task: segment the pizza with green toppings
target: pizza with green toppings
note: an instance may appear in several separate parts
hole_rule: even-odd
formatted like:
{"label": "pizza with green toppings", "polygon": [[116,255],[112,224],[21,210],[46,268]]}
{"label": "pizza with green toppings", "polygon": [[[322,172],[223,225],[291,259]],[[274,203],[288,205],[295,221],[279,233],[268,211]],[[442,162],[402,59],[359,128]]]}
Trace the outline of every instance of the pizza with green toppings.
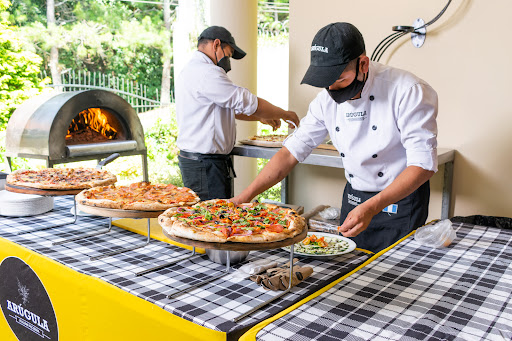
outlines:
{"label": "pizza with green toppings", "polygon": [[278,241],[293,237],[301,233],[306,226],[304,218],[299,215],[294,210],[287,208],[282,208],[276,205],[263,203],[247,203],[236,205],[226,200],[220,199],[216,199],[198,203],[189,207],[174,207],[167,210],[158,218],[158,222],[167,233],[174,236],[208,242],[221,242],[262,243]]}

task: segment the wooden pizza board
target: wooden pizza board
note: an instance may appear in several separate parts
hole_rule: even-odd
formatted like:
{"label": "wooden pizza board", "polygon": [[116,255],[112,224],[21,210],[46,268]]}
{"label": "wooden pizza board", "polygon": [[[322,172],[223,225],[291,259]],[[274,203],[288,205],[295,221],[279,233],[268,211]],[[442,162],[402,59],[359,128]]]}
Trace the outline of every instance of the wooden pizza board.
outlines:
{"label": "wooden pizza board", "polygon": [[282,142],[261,141],[256,140],[240,140],[239,142],[243,144],[256,146],[267,147],[282,147]]}
{"label": "wooden pizza board", "polygon": [[328,144],[321,144],[315,148],[319,149],[334,150],[336,151],[337,150],[335,146]]}
{"label": "wooden pizza board", "polygon": [[[258,140],[240,140],[239,143],[249,145],[265,147],[274,148],[279,148],[283,147],[282,142],[256,141]],[[327,144],[321,144],[316,147],[316,149],[334,150],[335,151],[337,150],[335,146]]]}
{"label": "wooden pizza board", "polygon": [[116,209],[97,207],[77,203],[77,208],[81,211],[91,214],[99,216],[117,218],[156,218],[165,211],[148,211],[130,210]]}
{"label": "wooden pizza board", "polygon": [[46,196],[52,196],[71,195],[75,195],[81,192],[84,189],[63,190],[41,189],[29,187],[15,185],[6,183],[5,188],[7,191],[24,194],[32,194]]}
{"label": "wooden pizza board", "polygon": [[165,236],[174,241],[190,246],[198,247],[206,249],[237,251],[269,250],[291,245],[299,242],[306,238],[307,234],[307,228],[300,234],[294,237],[279,241],[266,243],[247,243],[233,242],[219,243],[199,241],[185,238],[177,237],[170,234],[163,228],[161,229]]}

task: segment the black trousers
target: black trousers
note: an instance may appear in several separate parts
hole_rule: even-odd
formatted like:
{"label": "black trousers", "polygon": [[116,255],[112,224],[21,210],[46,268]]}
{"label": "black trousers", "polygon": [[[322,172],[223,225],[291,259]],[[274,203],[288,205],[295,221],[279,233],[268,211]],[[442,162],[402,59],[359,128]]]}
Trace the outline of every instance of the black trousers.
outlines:
{"label": "black trousers", "polygon": [[[430,194],[429,180],[411,194],[393,205],[385,212],[380,212],[374,216],[366,230],[355,237],[351,238],[357,245],[357,247],[371,251],[375,253],[391,245],[415,229],[425,224],[428,214],[428,209]],[[356,206],[377,194],[379,192],[365,192],[354,190],[348,181],[344,190],[340,221],[341,226],[350,211]]]}
{"label": "black trousers", "polygon": [[190,188],[199,196],[202,201],[212,199],[226,199],[232,197],[232,180],[235,175],[230,155],[210,154],[203,154],[180,151],[178,158],[180,170],[182,175],[184,186]]}

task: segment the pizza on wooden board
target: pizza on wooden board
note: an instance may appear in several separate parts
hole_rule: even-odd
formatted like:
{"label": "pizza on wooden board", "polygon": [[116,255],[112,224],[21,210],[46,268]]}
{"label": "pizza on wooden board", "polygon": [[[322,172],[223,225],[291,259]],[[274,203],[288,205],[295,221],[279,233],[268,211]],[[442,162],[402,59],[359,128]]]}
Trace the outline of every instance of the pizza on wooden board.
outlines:
{"label": "pizza on wooden board", "polygon": [[129,210],[152,211],[162,211],[175,206],[193,205],[200,200],[196,193],[190,189],[185,187],[180,187],[170,184],[152,184],[149,182],[139,182],[124,186],[117,186],[113,185],[97,187],[80,192],[76,197],[76,201],[80,204],[89,206],[107,208]]}
{"label": "pizza on wooden board", "polygon": [[11,185],[49,190],[62,190],[83,189],[112,184],[117,181],[117,177],[108,171],[92,168],[46,168],[35,170],[17,170],[7,176],[6,183]]}
{"label": "pizza on wooden board", "polygon": [[263,243],[279,241],[299,235],[306,227],[304,218],[298,215],[294,210],[287,208],[282,208],[276,205],[263,203],[247,203],[236,205],[226,200],[214,199],[196,204],[190,207],[176,207],[168,209],[158,217],[158,222],[167,233],[174,236],[208,242],[220,242]]}
{"label": "pizza on wooden board", "polygon": [[269,135],[256,135],[249,137],[249,140],[254,141],[276,142],[281,142],[281,143],[290,135],[284,134],[273,134]]}

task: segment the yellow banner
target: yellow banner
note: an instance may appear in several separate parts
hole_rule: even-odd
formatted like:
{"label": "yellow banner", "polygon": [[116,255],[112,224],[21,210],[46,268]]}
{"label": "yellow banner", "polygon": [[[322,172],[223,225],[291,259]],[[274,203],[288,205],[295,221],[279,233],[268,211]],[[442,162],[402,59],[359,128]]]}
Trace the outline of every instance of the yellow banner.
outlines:
{"label": "yellow banner", "polygon": [[[0,262],[11,256],[20,258],[36,273],[48,293],[56,315],[58,327],[59,340],[88,340],[92,341],[111,340],[205,340],[211,341],[220,340],[226,340],[226,334],[203,327],[174,315],[153,304],[135,296],[99,279],[79,273],[61,264],[0,237]],[[5,341],[17,340],[3,316],[0,319],[0,340]]]}

